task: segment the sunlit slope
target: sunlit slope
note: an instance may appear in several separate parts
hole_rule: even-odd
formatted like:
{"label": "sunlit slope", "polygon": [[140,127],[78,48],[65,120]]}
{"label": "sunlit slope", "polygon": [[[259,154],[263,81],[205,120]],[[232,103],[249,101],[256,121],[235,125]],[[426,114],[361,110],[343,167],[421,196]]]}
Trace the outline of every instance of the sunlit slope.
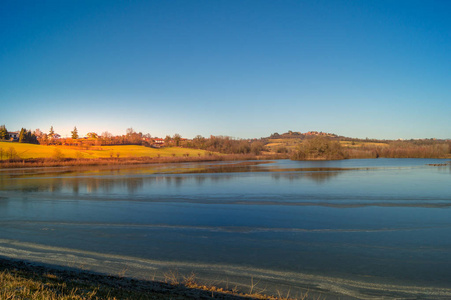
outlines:
{"label": "sunlit slope", "polygon": [[340,144],[344,147],[352,148],[365,147],[389,147],[389,144],[384,142],[370,142],[354,141],[356,142],[350,141],[340,141]]}
{"label": "sunlit slope", "polygon": [[[269,150],[274,152],[283,147],[289,150],[294,150],[301,144],[305,141],[305,139],[297,138],[276,138],[272,139],[268,139],[266,146]],[[377,142],[355,141],[340,141],[341,146],[345,148],[351,148],[374,147],[387,147],[390,145],[385,142]]]}
{"label": "sunlit slope", "polygon": [[11,150],[21,159],[36,158],[56,158],[57,156],[67,158],[89,158],[128,157],[158,157],[187,156],[192,157],[203,156],[207,154],[207,151],[203,150],[174,147],[172,147],[157,149],[135,145],[108,146],[94,147],[89,149],[63,146],[49,146],[20,143],[6,142],[0,142],[0,156],[2,160],[10,158]]}

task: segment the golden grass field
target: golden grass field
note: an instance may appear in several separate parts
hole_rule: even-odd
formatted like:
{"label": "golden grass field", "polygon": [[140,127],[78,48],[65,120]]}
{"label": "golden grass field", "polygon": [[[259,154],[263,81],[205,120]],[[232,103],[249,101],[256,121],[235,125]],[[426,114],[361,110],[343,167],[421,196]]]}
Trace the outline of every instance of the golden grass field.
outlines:
{"label": "golden grass field", "polygon": [[275,152],[278,148],[283,147],[288,148],[286,149],[294,150],[298,144],[299,145],[301,142],[301,140],[299,139],[286,139],[280,138],[278,139],[269,139],[269,140],[268,144],[264,145],[269,149],[270,152]]}
{"label": "golden grass field", "polygon": [[[377,142],[355,141],[356,142],[349,141],[340,141],[340,144],[344,147],[354,148],[359,147],[375,147],[373,146],[388,147],[388,143],[381,142]],[[302,143],[304,141],[301,139],[286,139],[281,138],[277,139],[269,139],[269,143],[265,145],[268,147],[273,147],[284,146],[289,147],[298,145]]]}
{"label": "golden grass field", "polygon": [[101,158],[118,157],[122,158],[131,157],[174,157],[172,156],[180,157],[185,156],[194,157],[207,155],[208,151],[203,150],[173,147],[162,148],[158,149],[135,145],[128,145],[91,147],[90,149],[68,146],[50,146],[11,142],[0,142],[0,159],[4,160],[9,158],[9,154],[12,147],[20,159],[39,158],[54,158],[58,155],[64,158]]}
{"label": "golden grass field", "polygon": [[346,141],[340,141],[341,146],[350,148],[367,147],[386,147],[390,146],[386,143],[380,142],[381,143],[373,142],[362,142],[356,141],[358,142]]}

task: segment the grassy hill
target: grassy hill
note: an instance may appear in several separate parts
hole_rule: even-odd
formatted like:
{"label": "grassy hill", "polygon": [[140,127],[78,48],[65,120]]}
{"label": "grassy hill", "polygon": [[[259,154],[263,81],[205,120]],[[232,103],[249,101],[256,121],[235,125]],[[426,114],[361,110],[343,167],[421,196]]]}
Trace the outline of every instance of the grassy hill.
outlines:
{"label": "grassy hill", "polygon": [[98,158],[121,157],[119,158],[134,157],[181,157],[186,156],[193,157],[204,156],[208,154],[208,151],[203,150],[173,147],[162,148],[158,149],[135,145],[104,146],[98,147],[84,148],[65,146],[50,146],[11,142],[0,142],[0,160],[9,159],[12,155],[16,158],[24,159],[37,158],[89,158],[93,159]]}
{"label": "grassy hill", "polygon": [[[451,141],[447,140],[435,140],[431,139],[413,140],[367,140],[347,138],[329,134],[329,136],[314,135],[312,134],[308,135],[296,133],[286,133],[281,135],[277,134],[265,139],[265,145],[267,150],[271,153],[285,153],[288,157],[292,158],[299,154],[300,149],[309,153],[308,157],[297,158],[302,160],[317,159],[311,157],[313,153],[325,151],[333,146],[342,154],[338,157],[347,158],[376,158],[380,157],[393,158],[451,158]],[[324,149],[317,149],[310,143],[316,139],[322,139],[328,142],[316,144],[322,144]],[[324,156],[323,159],[328,159]]]}
{"label": "grassy hill", "polygon": [[[301,144],[306,141],[306,137],[300,137],[294,136],[296,137],[286,138],[281,137],[275,138],[267,138],[267,142],[265,145],[270,152],[275,152],[282,147],[289,150],[294,150]],[[390,145],[384,141],[375,142],[361,141],[356,141],[340,140],[336,138],[332,140],[336,140],[339,141],[342,147],[354,149],[358,148],[373,147],[387,147]],[[308,137],[307,139],[315,138],[313,137]]]}

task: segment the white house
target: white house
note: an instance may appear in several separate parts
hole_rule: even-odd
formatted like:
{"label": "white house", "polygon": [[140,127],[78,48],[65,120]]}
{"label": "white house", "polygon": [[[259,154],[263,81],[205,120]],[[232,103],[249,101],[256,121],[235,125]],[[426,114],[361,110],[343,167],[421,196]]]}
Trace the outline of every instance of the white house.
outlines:
{"label": "white house", "polygon": [[9,135],[11,140],[15,141],[19,139],[19,136],[20,132],[8,132]]}

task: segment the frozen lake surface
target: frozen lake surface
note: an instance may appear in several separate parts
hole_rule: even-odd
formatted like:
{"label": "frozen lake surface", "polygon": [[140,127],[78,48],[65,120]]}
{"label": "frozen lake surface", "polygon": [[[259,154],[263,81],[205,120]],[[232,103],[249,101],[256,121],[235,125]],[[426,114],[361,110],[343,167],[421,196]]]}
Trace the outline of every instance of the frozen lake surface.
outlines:
{"label": "frozen lake surface", "polygon": [[303,162],[290,160],[171,164],[71,169],[60,168],[0,170],[0,255],[44,263],[74,267],[141,278],[162,280],[169,269],[183,273],[195,272],[200,279],[219,285],[248,289],[251,279],[260,281],[257,289],[266,289],[265,293],[280,291],[319,292],[327,295],[327,299],[399,297],[442,299],[451,298],[451,167],[430,164],[444,164],[448,160],[426,159],[367,159],[357,160]]}

